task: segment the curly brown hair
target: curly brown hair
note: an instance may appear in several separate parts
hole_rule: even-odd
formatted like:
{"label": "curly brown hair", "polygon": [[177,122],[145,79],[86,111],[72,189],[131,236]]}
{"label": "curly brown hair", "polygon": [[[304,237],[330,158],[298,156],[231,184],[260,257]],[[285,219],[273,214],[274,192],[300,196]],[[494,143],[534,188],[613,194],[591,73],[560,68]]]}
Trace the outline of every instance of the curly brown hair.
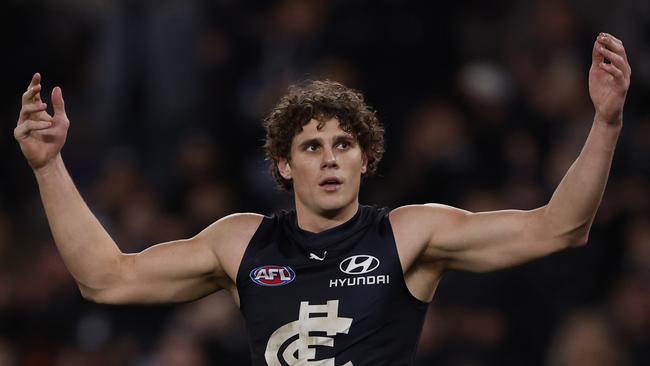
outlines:
{"label": "curly brown hair", "polygon": [[367,170],[364,176],[372,175],[376,170],[379,162],[384,152],[384,130],[375,113],[365,102],[362,94],[337,82],[326,80],[308,80],[290,86],[288,92],[268,115],[263,122],[266,133],[265,145],[266,159],[272,162],[270,170],[279,188],[290,191],[294,186],[291,180],[283,179],[276,165],[281,158],[290,161],[291,145],[294,137],[313,119],[324,122],[335,117],[339,122],[341,128],[355,137],[368,160]]}

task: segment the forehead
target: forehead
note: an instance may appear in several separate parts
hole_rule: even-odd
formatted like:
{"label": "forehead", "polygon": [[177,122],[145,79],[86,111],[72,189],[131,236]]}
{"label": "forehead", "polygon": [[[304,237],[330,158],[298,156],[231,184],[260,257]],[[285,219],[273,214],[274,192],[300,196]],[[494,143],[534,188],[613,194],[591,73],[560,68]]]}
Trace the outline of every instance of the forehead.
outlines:
{"label": "forehead", "polygon": [[303,141],[307,139],[341,136],[354,137],[349,133],[342,129],[337,118],[331,118],[326,120],[322,120],[312,119],[306,124],[302,128],[294,137],[294,142]]}

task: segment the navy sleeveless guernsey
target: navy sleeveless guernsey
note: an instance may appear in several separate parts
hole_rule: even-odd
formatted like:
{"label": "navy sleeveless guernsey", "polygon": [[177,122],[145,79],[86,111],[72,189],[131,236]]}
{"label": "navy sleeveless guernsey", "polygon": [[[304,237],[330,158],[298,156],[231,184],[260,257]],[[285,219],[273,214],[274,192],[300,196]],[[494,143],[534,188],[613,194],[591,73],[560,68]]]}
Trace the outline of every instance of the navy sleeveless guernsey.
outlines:
{"label": "navy sleeveless guernsey", "polygon": [[385,366],[409,365],[413,363],[427,305],[412,296],[405,283],[387,210],[361,205],[354,217],[345,223],[320,233],[311,233],[300,229],[297,224],[295,211],[285,212],[264,218],[245,251],[237,276],[241,310],[244,316],[249,337],[253,365],[283,366],[290,365],[321,366]]}

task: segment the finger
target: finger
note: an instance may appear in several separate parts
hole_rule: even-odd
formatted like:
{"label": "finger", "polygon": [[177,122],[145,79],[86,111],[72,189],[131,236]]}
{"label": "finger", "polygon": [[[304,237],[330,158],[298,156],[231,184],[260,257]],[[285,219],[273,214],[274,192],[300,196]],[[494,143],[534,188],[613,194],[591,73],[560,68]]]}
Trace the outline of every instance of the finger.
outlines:
{"label": "finger", "polygon": [[31,103],[24,105],[23,106],[20,112],[20,115],[21,119],[26,119],[29,114],[37,112],[45,111],[47,108],[47,104],[42,102],[34,102],[36,103]]}
{"label": "finger", "polygon": [[61,88],[57,86],[52,91],[52,103],[54,112],[54,116],[61,115],[65,117],[66,115],[65,106],[62,94],[62,92]]}
{"label": "finger", "polygon": [[624,53],[624,48],[622,44],[611,37],[605,36],[599,36],[597,39],[598,42],[606,47],[611,50],[617,53]]}
{"label": "finger", "polygon": [[52,125],[52,123],[48,121],[40,121],[28,120],[23,123],[17,126],[14,130],[14,136],[17,140],[25,137],[31,133],[29,132],[44,130],[50,128]]}
{"label": "finger", "polygon": [[[613,51],[608,44],[607,49],[614,52],[621,57],[620,59],[620,63],[616,64],[618,68],[622,70],[625,74],[629,76],[631,73],[631,68],[629,64],[625,50],[625,49],[622,45],[618,45],[618,44],[610,40],[609,41],[611,45],[612,43],[613,47],[617,47],[618,51]],[[613,58],[609,60],[613,62],[615,61]]]}
{"label": "finger", "polygon": [[40,94],[39,94],[42,88],[43,87],[39,84],[35,85],[30,85],[30,86],[24,94],[23,92],[22,98],[22,102],[23,104],[31,102],[32,100],[36,100],[34,96],[39,96],[38,101],[40,101]]}
{"label": "finger", "polygon": [[600,67],[612,76],[613,76],[615,80],[622,81],[624,80],[624,73],[617,67],[613,64],[607,64],[603,62],[599,64],[599,68]]}
{"label": "finger", "polygon": [[599,40],[596,40],[593,47],[592,52],[592,63],[594,64],[598,64],[604,62],[604,57],[600,51],[599,53],[599,47],[601,47],[598,41]]}
{"label": "finger", "polygon": [[611,34],[609,33],[601,32],[601,34],[600,35],[613,40],[619,44],[622,45],[623,43],[622,41]]}
{"label": "finger", "polygon": [[616,67],[622,70],[626,67],[626,63],[622,56],[616,53],[615,53],[601,45],[601,46],[598,47],[598,52],[602,54],[604,58],[608,59],[612,64],[616,65]]}
{"label": "finger", "polygon": [[41,101],[40,92],[40,85],[42,77],[41,77],[40,73],[36,72],[32,77],[30,84],[28,88],[33,87],[39,85],[39,89],[37,90],[35,95],[32,97],[37,101]]}
{"label": "finger", "polygon": [[598,38],[599,41],[607,46],[607,48],[622,56],[626,65],[623,71],[627,70],[628,74],[631,72],[631,68],[629,67],[629,63],[627,57],[625,48],[622,41],[608,33],[602,33]]}
{"label": "finger", "polygon": [[38,72],[33,75],[29,85],[28,88],[40,84],[41,78],[40,72],[39,74]]}

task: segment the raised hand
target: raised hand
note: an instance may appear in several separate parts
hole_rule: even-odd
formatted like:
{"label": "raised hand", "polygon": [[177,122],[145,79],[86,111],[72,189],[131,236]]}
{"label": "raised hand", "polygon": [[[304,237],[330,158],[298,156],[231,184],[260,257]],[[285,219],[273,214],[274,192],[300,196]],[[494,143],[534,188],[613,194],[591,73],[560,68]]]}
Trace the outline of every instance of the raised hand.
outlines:
{"label": "raised hand", "polygon": [[[596,111],[596,116],[594,120],[610,124],[622,124],[622,118],[623,108],[626,96],[630,83],[631,70],[622,41],[607,33],[600,33],[595,42],[592,54],[592,63],[589,74],[589,92]],[[610,63],[605,63],[606,59]]]}
{"label": "raised hand", "polygon": [[47,111],[47,104],[43,103],[40,96],[41,86],[41,74],[35,73],[26,92],[22,95],[22,106],[16,127],[14,131],[14,137],[18,142],[24,155],[31,167],[35,170],[42,168],[55,159],[59,154],[66,140],[69,121],[66,115],[61,88],[57,87],[53,89],[51,98],[54,113],[52,117]]}

